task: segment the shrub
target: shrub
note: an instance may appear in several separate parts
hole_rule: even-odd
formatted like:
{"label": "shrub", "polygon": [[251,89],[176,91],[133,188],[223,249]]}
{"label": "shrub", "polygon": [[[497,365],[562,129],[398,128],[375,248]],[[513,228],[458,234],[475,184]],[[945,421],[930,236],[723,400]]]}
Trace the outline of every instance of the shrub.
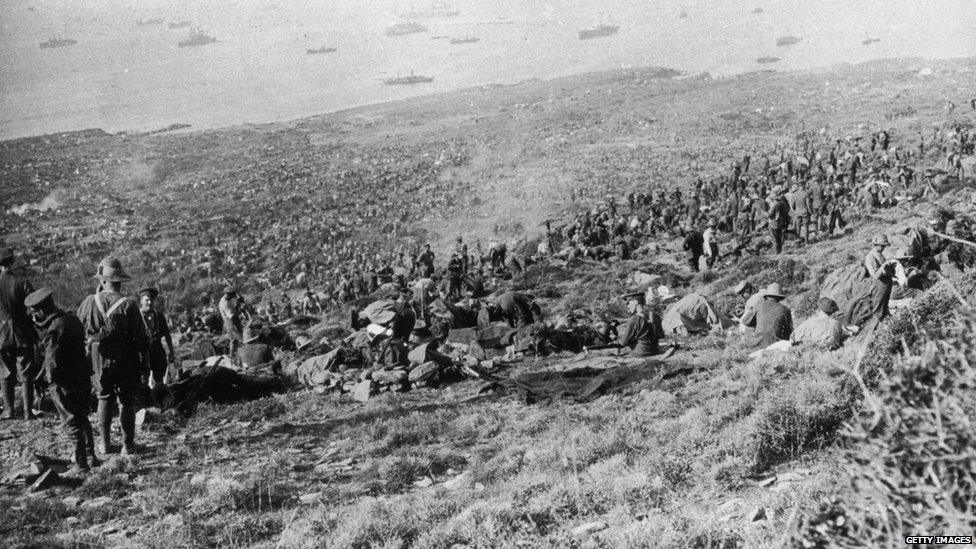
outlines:
{"label": "shrub", "polygon": [[817,510],[801,520],[794,540],[805,546],[844,545],[892,545],[904,536],[924,532],[973,532],[976,527],[976,429],[976,348],[972,344],[972,335],[976,329],[976,313],[969,311],[949,328],[941,339],[928,334],[921,352],[896,362],[890,376],[882,373],[876,396],[867,399],[872,414],[867,414],[849,430],[846,458],[851,472],[847,489],[839,497],[821,502]]}
{"label": "shrub", "polygon": [[901,352],[917,350],[917,344],[926,337],[940,339],[951,324],[953,317],[949,313],[958,309],[959,301],[948,282],[941,282],[917,298],[909,308],[899,310],[886,322],[880,325],[872,336],[860,364],[859,371],[867,386],[874,386],[881,375],[891,371],[895,355]]}
{"label": "shrub", "polygon": [[839,384],[826,380],[819,380],[796,387],[796,381],[792,380],[788,389],[784,386],[767,394],[767,400],[758,406],[757,419],[752,439],[752,450],[751,469],[754,474],[759,474],[776,464],[796,457],[803,451],[821,448],[831,442],[842,423],[851,416],[854,397],[852,393],[839,390]]}

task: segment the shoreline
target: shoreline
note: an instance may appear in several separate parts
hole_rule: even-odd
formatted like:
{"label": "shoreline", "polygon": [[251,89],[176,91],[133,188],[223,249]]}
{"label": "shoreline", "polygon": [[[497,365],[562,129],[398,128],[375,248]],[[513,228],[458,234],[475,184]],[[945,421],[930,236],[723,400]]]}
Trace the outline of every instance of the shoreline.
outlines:
{"label": "shoreline", "polygon": [[181,120],[176,120],[143,130],[129,129],[114,131],[106,130],[101,127],[91,127],[25,135],[0,139],[0,144],[29,140],[62,137],[70,135],[99,132],[107,136],[146,137],[156,135],[187,135],[199,132],[231,130],[241,128],[259,129],[263,126],[279,126],[286,127],[328,116],[348,115],[358,110],[377,108],[442,97],[500,88],[510,88],[522,86],[535,82],[549,84],[564,81],[578,85],[571,80],[591,78],[601,75],[623,74],[629,71],[672,71],[677,74],[659,78],[663,80],[681,80],[704,77],[709,79],[725,81],[755,74],[807,75],[819,72],[835,71],[844,67],[870,66],[880,63],[900,63],[927,62],[936,63],[955,62],[976,59],[976,56],[964,56],[932,58],[914,57],[887,57],[858,62],[842,62],[814,67],[784,70],[774,68],[758,67],[754,70],[738,72],[725,75],[717,75],[704,71],[687,72],[670,67],[648,65],[595,71],[579,72],[547,78],[527,78],[509,83],[488,83],[390,100],[360,103],[332,110],[265,121],[240,121],[231,124],[197,125]]}

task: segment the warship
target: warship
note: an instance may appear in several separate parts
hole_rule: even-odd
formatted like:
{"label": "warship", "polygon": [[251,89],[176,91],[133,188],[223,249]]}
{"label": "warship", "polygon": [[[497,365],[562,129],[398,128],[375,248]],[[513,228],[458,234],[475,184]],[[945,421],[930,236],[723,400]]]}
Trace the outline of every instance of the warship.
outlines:
{"label": "warship", "polygon": [[751,13],[754,14],[762,14],[764,11],[765,10],[761,7],[757,7],[753,9]]}
{"label": "warship", "polygon": [[163,23],[163,18],[148,18],[144,19],[140,19],[135,22],[139,26],[144,26],[159,25]]}
{"label": "warship", "polygon": [[461,38],[451,38],[449,42],[451,44],[462,44],[475,43],[481,40],[477,37],[463,37]]}
{"label": "warship", "polygon": [[422,25],[415,23],[401,23],[388,28],[386,31],[386,36],[396,36],[408,34],[426,32],[428,29]]}
{"label": "warship", "polygon": [[206,33],[199,29],[193,29],[187,39],[179,42],[178,47],[192,47],[204,45],[217,42],[218,40],[214,37]]}
{"label": "warship", "polygon": [[182,20],[178,20],[180,21],[176,21],[168,23],[168,29],[174,29],[187,28],[192,24],[188,21]]}
{"label": "warship", "polygon": [[780,58],[776,57],[768,56],[764,56],[757,59],[757,63],[764,64],[774,63],[780,61]]}
{"label": "warship", "polygon": [[608,36],[618,33],[620,27],[615,25],[602,24],[592,28],[579,31],[579,39],[582,40]]}
{"label": "warship", "polygon": [[880,42],[880,38],[871,38],[869,37],[862,41],[863,46],[864,45],[869,45],[876,42]]}
{"label": "warship", "polygon": [[776,41],[776,46],[783,47],[793,45],[799,42],[802,39],[790,35],[779,37]]}
{"label": "warship", "polygon": [[414,75],[412,72],[409,76],[398,76],[395,78],[388,78],[383,81],[385,85],[409,85],[421,83],[428,83],[433,82],[434,78],[430,77]]}
{"label": "warship", "polygon": [[57,48],[69,46],[77,44],[77,41],[69,38],[55,37],[40,43],[40,49],[46,49]]}
{"label": "warship", "polygon": [[309,55],[318,54],[331,53],[337,51],[337,48],[333,47],[327,47],[323,46],[318,48],[310,48],[305,51]]}

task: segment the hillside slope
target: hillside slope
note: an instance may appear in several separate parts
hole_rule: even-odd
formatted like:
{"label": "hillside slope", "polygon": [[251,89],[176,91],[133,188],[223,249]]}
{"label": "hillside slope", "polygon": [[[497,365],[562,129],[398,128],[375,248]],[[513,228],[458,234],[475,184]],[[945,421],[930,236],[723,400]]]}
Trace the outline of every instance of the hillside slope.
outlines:
{"label": "hillside slope", "polygon": [[[796,544],[798,524],[843,480],[846,466],[835,435],[857,407],[858,389],[846,374],[867,342],[831,353],[795,352],[752,361],[734,332],[684,340],[674,357],[641,365],[623,388],[587,402],[560,401],[531,404],[517,398],[480,393],[479,381],[379,396],[364,403],[304,390],[232,406],[205,405],[192,418],[148,414],[141,428],[148,454],[103,465],[75,490],[60,488],[29,497],[5,488],[0,494],[0,538],[11,544],[42,540],[115,546],[176,547],[219,546],[343,547],[648,546],[754,547]],[[247,292],[262,289],[261,278],[292,288],[298,264],[310,257],[342,261],[373,250],[432,240],[438,251],[459,233],[470,242],[534,237],[542,220],[655,181],[687,185],[700,173],[712,176],[749,151],[789,147],[803,131],[839,137],[884,126],[903,147],[945,120],[944,101],[968,96],[976,59],[951,61],[889,61],[808,73],[758,73],[717,80],[702,76],[664,79],[656,69],[625,71],[481,89],[370,107],[269,127],[243,127],[176,135],[127,136],[88,132],[0,143],[4,240],[28,252],[38,284],[53,284],[64,302],[75,304],[89,287],[95,261],[110,251],[123,256],[139,284],[156,282],[185,304],[222,285],[221,279],[200,279],[196,270],[207,249],[240,241],[256,267],[223,273]],[[811,297],[828,271],[861,257],[872,234],[929,214],[934,204],[921,203],[863,215],[846,235],[701,275],[679,274],[690,287],[715,296],[743,278],[761,285],[778,277],[799,317],[811,312]],[[602,307],[625,290],[631,272],[673,273],[681,258],[677,243],[667,241],[659,255],[606,265],[584,262],[562,272],[541,269],[535,284],[547,311]],[[53,455],[62,443],[51,416],[39,423],[5,422],[0,465],[9,466],[31,451]],[[564,355],[523,362],[504,373],[552,372],[613,361]],[[59,208],[17,216],[6,209],[50,196]]]}

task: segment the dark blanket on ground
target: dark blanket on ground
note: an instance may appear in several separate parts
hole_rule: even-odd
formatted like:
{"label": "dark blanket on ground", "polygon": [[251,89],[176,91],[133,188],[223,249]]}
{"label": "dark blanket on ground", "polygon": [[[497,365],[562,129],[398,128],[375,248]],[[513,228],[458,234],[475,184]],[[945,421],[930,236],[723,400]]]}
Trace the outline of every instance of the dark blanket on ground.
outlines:
{"label": "dark blanket on ground", "polygon": [[222,404],[256,399],[283,392],[286,388],[283,380],[279,376],[256,375],[237,372],[231,369],[217,366],[199,368],[191,372],[188,376],[169,386],[170,395],[166,407],[174,407],[184,414],[190,414],[195,410],[197,403],[208,401]]}
{"label": "dark blanket on ground", "polygon": [[480,393],[493,392],[503,394],[517,394],[530,404],[538,402],[567,398],[578,402],[583,402],[603,395],[620,391],[625,387],[642,380],[660,377],[663,372],[661,361],[650,360],[637,366],[619,366],[607,368],[598,368],[584,367],[563,371],[547,371],[525,374],[512,379],[500,378],[493,380],[481,389]]}

